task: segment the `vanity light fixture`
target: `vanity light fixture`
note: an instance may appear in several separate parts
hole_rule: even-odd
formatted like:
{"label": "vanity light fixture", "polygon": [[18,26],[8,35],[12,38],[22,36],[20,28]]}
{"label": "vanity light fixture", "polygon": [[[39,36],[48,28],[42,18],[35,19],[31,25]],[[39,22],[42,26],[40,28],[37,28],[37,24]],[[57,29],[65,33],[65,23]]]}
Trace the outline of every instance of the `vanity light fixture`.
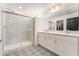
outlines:
{"label": "vanity light fixture", "polygon": [[51,12],[54,12],[59,11],[60,7],[58,6],[51,8]]}

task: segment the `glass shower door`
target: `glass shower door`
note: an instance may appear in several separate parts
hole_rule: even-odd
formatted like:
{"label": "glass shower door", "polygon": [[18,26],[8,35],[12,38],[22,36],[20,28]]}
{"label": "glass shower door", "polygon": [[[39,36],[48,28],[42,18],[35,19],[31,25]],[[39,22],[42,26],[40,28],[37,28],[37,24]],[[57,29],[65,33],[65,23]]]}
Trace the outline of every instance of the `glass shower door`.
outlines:
{"label": "glass shower door", "polygon": [[14,14],[3,12],[2,16],[3,14],[3,42],[4,40],[3,44],[4,42],[3,46],[4,44],[4,50],[5,48],[6,47],[12,45],[18,44],[19,43],[28,41],[33,42],[33,19],[28,17],[23,16]]}

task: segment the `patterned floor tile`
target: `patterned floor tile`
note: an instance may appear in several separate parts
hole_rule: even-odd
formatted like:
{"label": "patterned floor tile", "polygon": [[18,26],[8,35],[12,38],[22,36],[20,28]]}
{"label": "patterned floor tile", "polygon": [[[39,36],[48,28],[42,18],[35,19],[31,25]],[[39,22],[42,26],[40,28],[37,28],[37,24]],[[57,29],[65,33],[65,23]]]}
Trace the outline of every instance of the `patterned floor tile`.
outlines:
{"label": "patterned floor tile", "polygon": [[8,56],[55,56],[57,55],[53,53],[44,48],[40,46],[36,47],[30,46],[32,47],[26,47],[25,49],[25,47],[21,49],[18,49],[5,52],[5,54],[3,55]]}

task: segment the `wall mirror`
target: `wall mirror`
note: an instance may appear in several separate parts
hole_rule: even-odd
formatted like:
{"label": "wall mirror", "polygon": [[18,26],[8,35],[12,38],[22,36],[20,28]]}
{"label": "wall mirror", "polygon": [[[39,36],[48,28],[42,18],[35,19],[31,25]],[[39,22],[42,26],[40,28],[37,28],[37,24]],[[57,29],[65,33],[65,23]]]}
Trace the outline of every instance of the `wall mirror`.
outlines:
{"label": "wall mirror", "polygon": [[73,31],[79,31],[79,17],[74,17],[72,18],[68,18],[66,21],[66,30]]}
{"label": "wall mirror", "polygon": [[63,30],[64,28],[64,23],[63,22],[65,21],[61,20],[59,21],[56,22],[57,27],[56,25],[56,30]]}
{"label": "wall mirror", "polygon": [[48,21],[48,30],[55,30],[55,26],[54,22],[50,21]]}

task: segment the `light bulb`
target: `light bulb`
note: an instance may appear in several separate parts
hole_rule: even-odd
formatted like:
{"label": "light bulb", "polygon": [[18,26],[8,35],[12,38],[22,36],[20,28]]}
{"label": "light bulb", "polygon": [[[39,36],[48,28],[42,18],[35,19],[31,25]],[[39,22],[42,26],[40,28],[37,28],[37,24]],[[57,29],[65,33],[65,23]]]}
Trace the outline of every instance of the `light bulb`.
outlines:
{"label": "light bulb", "polygon": [[59,11],[60,7],[59,9],[59,6],[56,6],[55,9],[55,11]]}
{"label": "light bulb", "polygon": [[17,8],[22,9],[22,7],[20,6]]}
{"label": "light bulb", "polygon": [[51,12],[55,12],[55,9],[53,8],[52,7]]}

